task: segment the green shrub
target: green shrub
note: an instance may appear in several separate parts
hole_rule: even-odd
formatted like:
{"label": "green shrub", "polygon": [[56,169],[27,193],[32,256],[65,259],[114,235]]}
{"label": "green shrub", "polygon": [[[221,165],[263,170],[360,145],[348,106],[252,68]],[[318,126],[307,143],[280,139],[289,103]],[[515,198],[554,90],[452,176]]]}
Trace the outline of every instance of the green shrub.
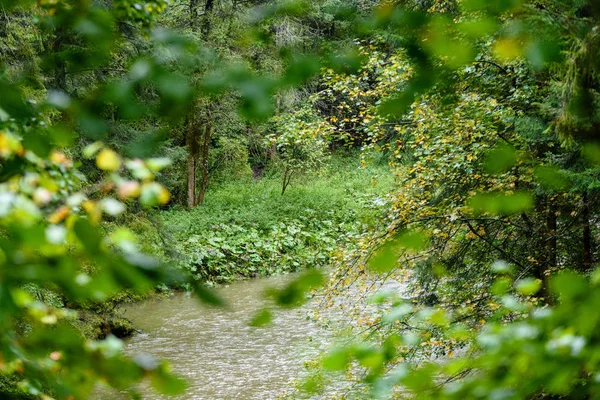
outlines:
{"label": "green shrub", "polygon": [[[281,197],[279,177],[273,176],[257,181],[242,179],[213,187],[209,190],[204,204],[189,211],[178,208],[163,211],[142,223],[139,219],[130,227],[142,235],[144,248],[162,256],[166,261],[175,263],[178,267],[192,272],[197,279],[205,281],[226,281],[241,277],[262,276],[299,270],[303,268],[324,267],[329,263],[331,253],[349,242],[350,238],[364,231],[379,218],[381,206],[386,203],[381,193],[386,193],[392,179],[386,166],[362,168],[356,158],[337,156],[319,173],[304,176]],[[377,176],[382,181],[374,186]]]}

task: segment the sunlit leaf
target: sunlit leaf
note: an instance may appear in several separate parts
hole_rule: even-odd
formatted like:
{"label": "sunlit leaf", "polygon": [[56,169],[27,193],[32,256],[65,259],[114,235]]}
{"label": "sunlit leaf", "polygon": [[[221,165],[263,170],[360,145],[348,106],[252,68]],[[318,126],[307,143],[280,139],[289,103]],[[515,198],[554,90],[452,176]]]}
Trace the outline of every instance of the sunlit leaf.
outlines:
{"label": "sunlit leaf", "polygon": [[527,279],[522,279],[516,282],[516,288],[518,292],[524,295],[533,295],[537,293],[541,288],[541,283],[539,280],[532,278],[525,278]]}
{"label": "sunlit leaf", "polygon": [[494,52],[497,57],[507,62],[513,61],[517,59],[523,55],[523,48],[522,44],[518,41],[514,39],[507,38],[503,38],[496,41],[494,45]]}
{"label": "sunlit leaf", "polygon": [[505,193],[484,193],[475,195],[469,199],[469,206],[476,214],[484,213],[488,213],[496,215],[507,215],[529,211],[533,206],[533,199],[530,193],[521,191],[509,194]]}
{"label": "sunlit leaf", "polygon": [[114,151],[110,149],[104,149],[96,156],[96,164],[99,169],[106,171],[115,171],[119,169],[121,165],[121,160],[118,154]]}
{"label": "sunlit leaf", "polygon": [[323,360],[322,363],[324,369],[332,371],[341,371],[345,370],[347,366],[350,361],[350,355],[348,349],[341,348],[341,349],[334,350],[327,354]]}
{"label": "sunlit leaf", "polygon": [[159,205],[163,205],[169,202],[170,196],[169,192],[163,186],[158,183],[154,182],[145,183],[141,186],[140,199],[140,203],[145,207],[153,207]]}
{"label": "sunlit leaf", "polygon": [[119,201],[111,198],[106,198],[101,201],[102,210],[109,215],[116,216],[122,214],[126,209],[125,205]]}

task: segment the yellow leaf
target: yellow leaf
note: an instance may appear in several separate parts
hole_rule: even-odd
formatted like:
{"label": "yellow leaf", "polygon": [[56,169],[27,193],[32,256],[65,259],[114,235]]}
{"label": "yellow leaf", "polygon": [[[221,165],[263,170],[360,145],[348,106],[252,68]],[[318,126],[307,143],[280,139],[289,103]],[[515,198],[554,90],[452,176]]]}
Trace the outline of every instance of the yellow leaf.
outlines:
{"label": "yellow leaf", "polygon": [[48,221],[52,224],[56,224],[62,221],[69,215],[70,211],[69,207],[63,205],[48,217]]}
{"label": "yellow leaf", "polygon": [[98,155],[96,159],[96,163],[99,169],[106,171],[114,171],[118,170],[121,164],[121,160],[117,153],[110,149],[103,149]]}
{"label": "yellow leaf", "polygon": [[84,209],[87,213],[90,221],[94,224],[95,224],[99,223],[102,215],[102,211],[101,209],[95,201],[89,200],[87,200],[82,204]]}
{"label": "yellow leaf", "polygon": [[161,184],[158,196],[158,200],[160,204],[164,205],[168,203],[170,199],[170,194],[168,190],[164,187]]}
{"label": "yellow leaf", "polygon": [[64,164],[67,160],[65,154],[59,151],[53,150],[50,156],[50,159],[53,163],[58,164]]}
{"label": "yellow leaf", "polygon": [[125,199],[138,197],[140,194],[140,185],[137,181],[129,180],[118,184],[118,193],[119,197],[123,200]]}
{"label": "yellow leaf", "polygon": [[495,43],[494,48],[494,52],[497,57],[505,61],[512,61],[520,57],[523,52],[523,48],[517,40],[513,39],[500,39]]}

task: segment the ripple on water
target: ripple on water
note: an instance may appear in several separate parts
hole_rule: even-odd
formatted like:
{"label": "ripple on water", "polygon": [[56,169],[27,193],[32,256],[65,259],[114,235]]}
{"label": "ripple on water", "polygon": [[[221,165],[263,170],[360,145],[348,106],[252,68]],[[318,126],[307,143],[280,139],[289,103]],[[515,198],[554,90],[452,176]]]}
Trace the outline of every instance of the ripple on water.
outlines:
{"label": "ripple on water", "polygon": [[[148,302],[127,307],[124,314],[144,333],[135,336],[126,342],[125,351],[128,355],[147,353],[158,358],[170,360],[176,372],[188,380],[189,388],[179,399],[275,399],[291,382],[302,374],[303,362],[315,356],[324,349],[327,341],[326,333],[306,318],[306,309],[286,310],[279,313],[271,326],[259,328],[248,327],[247,322],[264,303],[263,292],[268,287],[283,285],[293,277],[286,276],[252,280],[237,283],[218,289],[221,295],[229,304],[229,310],[209,308],[201,305],[192,297],[182,294],[162,301]],[[142,387],[145,399],[162,399],[167,397],[158,395],[148,388]],[[99,395],[97,399],[116,398]]]}

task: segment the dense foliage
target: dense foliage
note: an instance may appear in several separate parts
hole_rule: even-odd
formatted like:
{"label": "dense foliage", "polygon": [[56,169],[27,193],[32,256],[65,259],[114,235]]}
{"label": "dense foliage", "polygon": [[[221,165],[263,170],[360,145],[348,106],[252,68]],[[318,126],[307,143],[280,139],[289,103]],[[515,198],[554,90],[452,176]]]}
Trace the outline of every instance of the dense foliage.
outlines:
{"label": "dense foliage", "polygon": [[210,190],[203,206],[187,212],[176,208],[161,212],[156,221],[143,224],[136,228],[149,251],[191,273],[196,279],[213,282],[229,281],[242,277],[255,277],[329,266],[332,252],[352,244],[355,237],[372,229],[384,212],[391,183],[389,169],[384,165],[361,169],[356,157],[336,157],[319,173],[297,178],[297,183],[282,197],[278,175],[265,177],[258,182],[251,181],[222,184]]}
{"label": "dense foliage", "polygon": [[[349,333],[353,340],[309,364],[310,374],[291,396],[529,399],[594,398],[598,396],[599,323],[598,227],[600,159],[600,6],[593,0],[528,0],[236,1],[26,1],[0,0],[0,334],[0,395],[87,399],[99,381],[135,395],[135,384],[146,378],[163,394],[179,394],[186,384],[171,374],[168,364],[145,356],[130,360],[121,354],[122,341],[81,323],[128,296],[146,296],[158,287],[188,288],[214,306],[222,302],[202,284],[333,265],[315,320]],[[268,292],[283,307],[299,305],[324,279],[312,269],[282,289]],[[254,317],[256,327],[270,322],[268,309]],[[327,308],[339,308],[345,319],[331,321]],[[376,164],[384,159],[392,170]]]}

